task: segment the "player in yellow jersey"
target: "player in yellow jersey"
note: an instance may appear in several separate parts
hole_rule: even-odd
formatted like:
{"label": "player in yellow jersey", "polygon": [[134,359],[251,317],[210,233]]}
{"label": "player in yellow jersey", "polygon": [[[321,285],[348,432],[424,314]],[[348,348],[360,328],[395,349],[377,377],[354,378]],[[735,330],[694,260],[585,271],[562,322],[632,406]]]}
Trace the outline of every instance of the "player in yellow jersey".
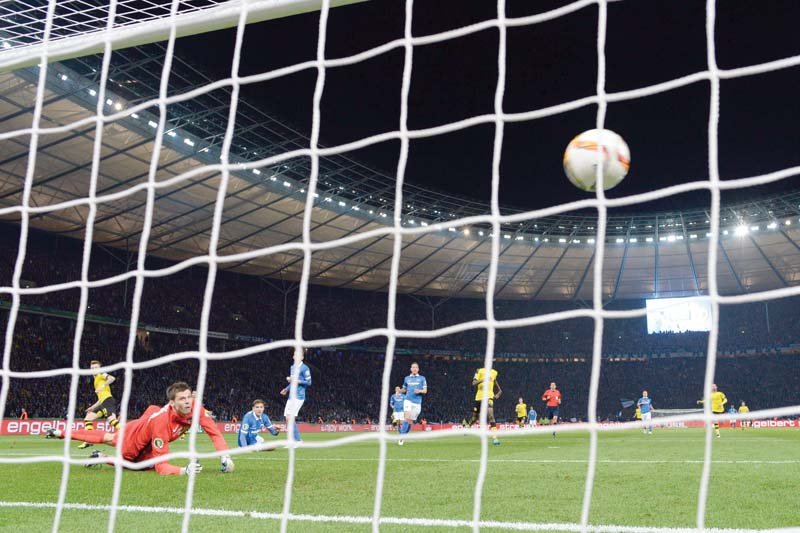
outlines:
{"label": "player in yellow jersey", "polygon": [[[116,415],[117,406],[116,402],[111,393],[110,386],[116,379],[107,373],[101,372],[94,373],[94,391],[98,398],[96,402],[86,409],[84,421],[84,428],[90,431],[94,429],[94,421],[99,418],[107,418],[109,424],[116,429],[120,428]],[[90,361],[90,369],[96,369],[101,367],[101,362],[97,360]],[[77,447],[80,448],[86,448],[92,446],[92,443],[84,442]]]}
{"label": "player in yellow jersey", "polygon": [[497,380],[497,370],[492,369],[488,376],[488,387],[485,387],[487,377],[487,373],[485,368],[478,369],[473,377],[472,384],[476,389],[475,400],[472,417],[468,425],[471,426],[479,420],[480,414],[481,403],[485,396],[487,400],[487,419],[493,433],[493,444],[499,446],[500,442],[497,438],[495,433],[497,429],[493,409],[494,400],[499,398],[502,392]]}
{"label": "player in yellow jersey", "polygon": [[[749,413],[750,409],[749,408],[744,401],[741,401],[740,407],[738,409],[738,413],[741,414]],[[743,430],[746,427],[750,427],[750,420],[741,420],[740,422],[740,426]]]}
{"label": "player in yellow jersey", "polygon": [[[711,389],[712,391],[710,399],[711,401],[711,410],[713,415],[718,416],[725,414],[725,405],[727,402],[727,398],[723,392],[719,391],[717,385],[713,384]],[[721,437],[719,427],[719,423],[715,421],[714,424],[713,423],[717,439]],[[703,404],[705,400],[698,400],[697,404]]]}
{"label": "player in yellow jersey", "polygon": [[526,421],[527,410],[527,406],[524,401],[522,397],[518,397],[518,402],[515,407],[517,427],[523,427]]}

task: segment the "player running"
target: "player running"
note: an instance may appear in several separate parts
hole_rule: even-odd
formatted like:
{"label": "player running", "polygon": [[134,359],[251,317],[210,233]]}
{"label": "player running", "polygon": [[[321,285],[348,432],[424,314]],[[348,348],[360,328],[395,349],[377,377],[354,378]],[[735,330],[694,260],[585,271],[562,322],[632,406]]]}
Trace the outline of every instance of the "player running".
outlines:
{"label": "player running", "polygon": [[406,397],[406,395],[402,393],[402,389],[399,385],[395,387],[395,393],[390,398],[390,406],[392,409],[392,426],[399,431],[399,428],[405,417],[404,414],[404,404]]}
{"label": "player running", "polygon": [[[76,430],[72,432],[72,439],[95,444],[103,443],[115,447],[121,447],[123,460],[136,463],[159,458],[169,453],[169,444],[177,439],[191,427],[194,406],[200,409],[199,424],[211,439],[217,451],[223,451],[228,449],[227,443],[213,420],[205,414],[203,406],[194,402],[191,397],[191,388],[184,382],[176,382],[167,389],[168,404],[162,407],[154,405],[149,406],[139,419],[129,421],[125,428],[124,440],[119,442],[119,433],[110,433],[97,430]],[[193,475],[202,471],[202,466],[194,461],[185,467],[174,466],[163,459],[146,469],[155,469],[160,475]],[[221,472],[232,472],[235,464],[227,454],[221,457]],[[45,438],[64,438],[64,431],[49,428]],[[108,457],[95,451],[91,457]]]}
{"label": "player running", "polygon": [[486,386],[487,372],[485,368],[478,369],[473,377],[472,384],[476,389],[475,400],[473,408],[473,413],[469,425],[471,426],[479,421],[481,404],[485,396],[487,400],[487,421],[489,422],[492,433],[494,446],[501,444],[496,435],[497,428],[493,410],[494,400],[501,396],[502,391],[497,380],[498,370],[492,369],[488,376],[488,387]]}
{"label": "player running", "polygon": [[[115,382],[115,378],[109,374],[104,372],[96,372],[93,379],[94,391],[98,398],[96,402],[86,409],[84,421],[84,429],[90,431],[94,429],[94,421],[99,418],[107,418],[109,424],[115,429],[119,429],[119,422],[116,416],[116,401],[111,394],[110,385]],[[99,360],[92,360],[90,363],[90,369],[97,369],[102,366]],[[94,445],[87,442],[83,442],[77,448],[84,449]]]}
{"label": "player running", "polygon": [[273,436],[277,436],[279,432],[272,423],[269,418],[264,412],[265,408],[265,401],[261,399],[255,399],[252,404],[252,410],[247,412],[242,418],[242,422],[238,434],[238,446],[243,447],[261,443],[265,441],[259,434],[263,428],[268,430]]}
{"label": "player running", "polygon": [[[712,391],[710,399],[711,401],[711,410],[713,415],[721,416],[725,414],[725,405],[727,402],[727,398],[723,392],[719,391],[716,384],[712,384],[711,391]],[[719,422],[715,420],[713,425],[715,432],[717,438],[721,438],[719,427]],[[697,401],[697,404],[704,404],[706,400],[702,399]]]}
{"label": "player running", "polygon": [[532,405],[528,413],[528,423],[529,427],[536,427],[538,424],[538,414],[536,410],[535,410],[533,406]]}
{"label": "player running", "polygon": [[[306,394],[306,389],[311,386],[312,382],[310,370],[306,364],[302,363],[304,356],[301,352],[299,358],[300,364],[299,368],[296,395],[291,395],[287,400],[284,411],[284,416],[286,420],[286,428],[293,427],[293,439],[296,443],[302,441],[298,427],[296,423],[292,424],[296,419],[305,400]],[[290,384],[280,391],[281,395],[285,396],[291,392],[291,381],[295,366],[293,363],[290,367],[289,374],[285,380]]]}
{"label": "player running", "polygon": [[[419,363],[413,362],[410,368],[410,375],[405,377],[401,392],[406,395],[404,402],[404,420],[401,425],[399,433],[402,435],[409,433],[413,423],[417,418],[421,412],[422,398],[428,391],[426,378],[419,374]],[[404,443],[403,439],[399,439],[398,445],[402,446]]]}
{"label": "player running", "polygon": [[[739,406],[738,412],[739,414],[743,414],[751,412],[749,408],[744,401],[741,401],[740,408]],[[741,419],[740,424],[741,429],[744,429],[746,427],[750,427],[750,420],[742,420]]]}
{"label": "player running", "polygon": [[643,433],[647,433],[652,434],[652,411],[653,409],[652,404],[652,399],[649,397],[647,389],[642,392],[642,397],[638,400],[637,405],[638,409],[640,409],[641,419],[645,424],[643,427]]}
{"label": "player running", "polygon": [[[557,425],[559,414],[559,408],[562,402],[562,396],[560,392],[556,387],[556,383],[551,381],[549,389],[544,392],[541,399],[546,402],[546,416],[550,421],[550,425]],[[553,435],[555,438],[555,431],[553,431]]]}
{"label": "player running", "polygon": [[519,396],[518,401],[515,407],[517,427],[522,427],[525,425],[527,412],[527,406],[524,402],[523,398]]}

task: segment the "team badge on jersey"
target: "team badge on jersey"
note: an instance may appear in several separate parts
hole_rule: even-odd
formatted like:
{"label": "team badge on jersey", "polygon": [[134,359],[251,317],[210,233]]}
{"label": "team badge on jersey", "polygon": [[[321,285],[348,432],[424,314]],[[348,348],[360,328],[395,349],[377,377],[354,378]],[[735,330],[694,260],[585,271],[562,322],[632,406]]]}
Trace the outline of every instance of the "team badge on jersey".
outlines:
{"label": "team badge on jersey", "polygon": [[160,438],[159,439],[158,437],[153,440],[153,444],[154,448],[158,449],[162,449],[164,445],[164,441]]}

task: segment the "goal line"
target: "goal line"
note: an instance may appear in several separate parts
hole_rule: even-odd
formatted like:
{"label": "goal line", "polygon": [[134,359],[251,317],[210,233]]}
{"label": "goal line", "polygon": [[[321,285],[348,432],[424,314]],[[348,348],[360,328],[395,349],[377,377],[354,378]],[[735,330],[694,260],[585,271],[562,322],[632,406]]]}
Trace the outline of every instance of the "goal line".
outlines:
{"label": "goal line", "polygon": [[[699,529],[691,528],[627,526],[617,525],[590,525],[583,527],[577,523],[541,523],[511,522],[482,520],[477,524],[481,528],[488,528],[518,531],[541,531],[611,533],[697,533]],[[409,518],[380,516],[379,520],[380,524],[425,527],[467,528],[475,525],[474,521],[451,519],[427,518]],[[188,512],[193,516],[229,518],[248,518],[256,520],[280,520],[287,517],[281,513],[272,513],[253,511],[239,511],[219,509],[193,508]],[[303,522],[367,524],[373,523],[373,517],[367,516],[288,514],[288,520]],[[186,509],[177,507],[126,506],[116,506],[117,511],[133,513],[182,514],[186,513]],[[24,502],[0,501],[0,508],[20,508],[51,509],[56,508],[56,504],[47,502]],[[63,503],[62,508],[66,510],[91,511],[111,511],[113,506],[75,503]],[[703,533],[742,533],[780,531],[775,529],[764,529],[760,530],[748,529],[704,528]]]}

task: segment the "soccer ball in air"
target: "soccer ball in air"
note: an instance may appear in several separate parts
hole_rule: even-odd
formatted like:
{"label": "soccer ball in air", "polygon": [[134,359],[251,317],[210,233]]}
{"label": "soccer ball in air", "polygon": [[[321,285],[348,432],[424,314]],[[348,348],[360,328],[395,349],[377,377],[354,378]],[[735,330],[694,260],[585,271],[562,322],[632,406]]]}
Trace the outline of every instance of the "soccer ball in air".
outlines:
{"label": "soccer ball in air", "polygon": [[593,129],[584,132],[572,139],[564,152],[563,161],[564,170],[571,183],[582,190],[591,192],[596,190],[596,175],[598,162],[602,162],[603,189],[608,190],[619,184],[627,174],[630,164],[630,154],[628,146],[621,136],[610,130],[603,130],[602,142],[600,138],[600,130]]}

